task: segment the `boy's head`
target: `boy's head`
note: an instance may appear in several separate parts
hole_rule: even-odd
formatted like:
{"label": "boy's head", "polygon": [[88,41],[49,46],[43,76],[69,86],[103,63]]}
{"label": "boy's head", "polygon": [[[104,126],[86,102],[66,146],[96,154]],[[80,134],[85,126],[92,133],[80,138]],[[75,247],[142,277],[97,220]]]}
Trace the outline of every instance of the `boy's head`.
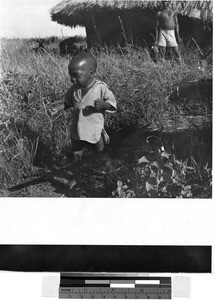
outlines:
{"label": "boy's head", "polygon": [[79,85],[81,87],[86,87],[90,84],[92,80],[97,67],[97,62],[95,58],[91,53],[85,52],[80,52],[72,58],[69,64],[68,68],[69,74],[71,78],[72,83]]}
{"label": "boy's head", "polygon": [[165,8],[170,8],[171,6],[171,1],[161,1],[162,8],[167,9]]}

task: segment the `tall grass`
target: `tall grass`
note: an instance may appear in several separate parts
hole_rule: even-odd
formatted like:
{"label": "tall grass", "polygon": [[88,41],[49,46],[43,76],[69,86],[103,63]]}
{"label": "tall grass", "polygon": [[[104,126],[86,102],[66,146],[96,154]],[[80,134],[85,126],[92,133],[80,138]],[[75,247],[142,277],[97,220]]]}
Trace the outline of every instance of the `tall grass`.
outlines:
{"label": "tall grass", "polygon": [[[37,54],[29,50],[29,42],[20,40],[4,40],[1,44],[1,73],[0,96],[0,187],[6,187],[18,183],[27,177],[38,172],[38,168],[49,168],[55,160],[60,159],[70,147],[70,134],[69,127],[71,116],[70,112],[62,112],[52,121],[47,113],[47,109],[63,102],[64,95],[70,84],[67,69],[69,57],[61,57],[56,49],[51,48],[42,54]],[[175,86],[189,81],[212,76],[212,65],[208,66],[205,74],[198,68],[199,57],[197,53],[183,50],[183,56],[184,64],[180,64],[170,61],[156,64],[151,60],[148,49],[129,47],[119,50],[105,48],[92,50],[98,60],[97,77],[106,82],[114,93],[118,102],[118,113],[107,116],[106,127],[112,132],[131,127],[144,128],[152,124],[156,124],[158,128],[163,127],[166,121],[165,116],[170,111],[169,104],[169,96]]]}

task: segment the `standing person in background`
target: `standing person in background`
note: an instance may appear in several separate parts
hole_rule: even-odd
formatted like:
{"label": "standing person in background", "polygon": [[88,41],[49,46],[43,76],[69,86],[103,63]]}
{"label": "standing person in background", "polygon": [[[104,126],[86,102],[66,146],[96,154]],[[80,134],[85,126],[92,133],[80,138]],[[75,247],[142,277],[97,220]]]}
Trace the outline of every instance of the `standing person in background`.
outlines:
{"label": "standing person in background", "polygon": [[181,39],[179,33],[179,27],[177,15],[177,12],[172,8],[171,1],[162,1],[162,10],[158,11],[157,15],[156,32],[156,37],[155,46],[159,46],[159,52],[162,59],[166,58],[165,57],[166,51],[166,47],[168,47],[172,48],[177,60],[181,62],[181,59],[178,47],[178,43],[180,43]]}

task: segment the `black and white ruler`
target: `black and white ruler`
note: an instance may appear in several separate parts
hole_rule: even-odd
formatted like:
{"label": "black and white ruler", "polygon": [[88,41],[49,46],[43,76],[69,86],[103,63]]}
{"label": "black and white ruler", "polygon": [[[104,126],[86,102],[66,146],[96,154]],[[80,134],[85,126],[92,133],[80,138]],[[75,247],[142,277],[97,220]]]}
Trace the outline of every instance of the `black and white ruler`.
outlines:
{"label": "black and white ruler", "polygon": [[59,299],[77,299],[81,298],[90,299],[104,299],[102,298],[111,299],[171,299],[171,277],[151,277],[139,276],[135,273],[126,273],[128,274],[116,273],[112,274],[103,273],[97,274],[83,273],[79,274],[75,273],[62,273],[60,276]]}

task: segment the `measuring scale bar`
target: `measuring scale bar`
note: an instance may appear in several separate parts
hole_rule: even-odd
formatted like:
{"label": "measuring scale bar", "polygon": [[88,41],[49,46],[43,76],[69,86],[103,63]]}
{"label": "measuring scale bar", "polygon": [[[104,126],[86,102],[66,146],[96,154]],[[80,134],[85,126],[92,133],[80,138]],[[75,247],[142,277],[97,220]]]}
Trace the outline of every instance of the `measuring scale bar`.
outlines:
{"label": "measuring scale bar", "polygon": [[171,277],[155,277],[136,278],[136,280],[132,278],[118,279],[113,278],[97,279],[72,278],[61,276],[59,291],[59,298],[64,299],[72,298],[75,299],[83,298],[88,299],[104,299],[102,298],[111,299],[171,299]]}
{"label": "measuring scale bar", "polygon": [[59,290],[59,298],[62,299],[80,299],[78,298],[92,299],[96,298],[97,299],[171,299],[171,288],[165,288],[167,289],[159,288],[141,288],[143,289],[138,288],[134,288],[130,289],[126,288],[95,288],[97,287],[91,288],[64,288],[60,287]]}

